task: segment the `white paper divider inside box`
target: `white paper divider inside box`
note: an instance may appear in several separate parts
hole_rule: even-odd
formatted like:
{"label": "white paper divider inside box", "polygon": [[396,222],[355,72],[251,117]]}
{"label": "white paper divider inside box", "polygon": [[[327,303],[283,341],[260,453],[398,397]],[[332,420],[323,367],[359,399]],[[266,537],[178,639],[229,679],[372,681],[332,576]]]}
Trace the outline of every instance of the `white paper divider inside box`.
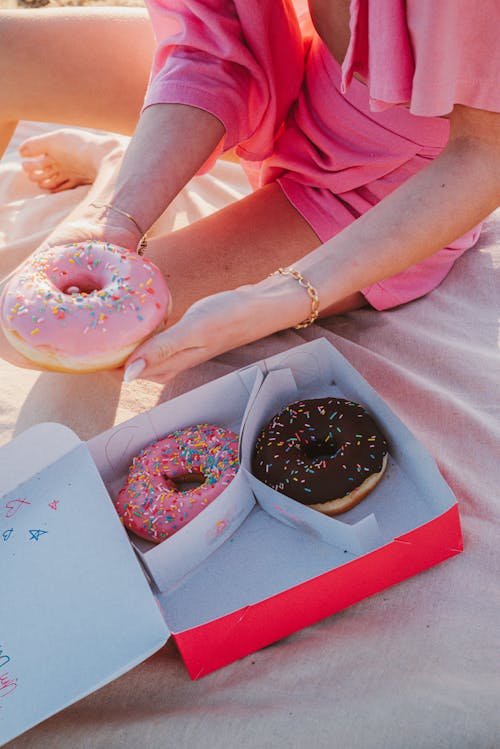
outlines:
{"label": "white paper divider inside box", "polygon": [[[374,515],[370,514],[351,524],[324,515],[287,497],[261,482],[252,475],[251,463],[254,446],[258,435],[262,429],[281,408],[302,398],[290,369],[273,370],[267,374],[250,410],[242,431],[241,447],[242,455],[242,467],[260,506],[269,514],[279,520],[298,529],[311,533],[327,543],[355,554],[363,554],[381,545],[381,535]],[[329,387],[330,396],[343,397],[336,388]],[[316,388],[320,387],[318,380],[313,378]]]}
{"label": "white paper divider inside box", "polygon": [[133,541],[134,547],[159,591],[168,592],[183,582],[183,578],[205,561],[210,554],[231,537],[255,506],[255,499],[243,474],[240,469],[231,484],[216,499],[182,529],[161,544],[151,544],[140,539]]}
{"label": "white paper divider inside box", "polygon": [[[235,372],[171,400],[100,435],[89,442],[89,448],[113,500],[125,482],[131,461],[146,445],[178,429],[193,425],[206,423],[225,426],[240,434],[244,417],[263,380],[263,375],[259,367],[253,367],[241,373]],[[131,535],[131,542],[154,583],[160,591],[166,591],[174,587],[231,536],[255,505],[255,499],[240,470],[234,480],[213,502],[174,535],[157,545]]]}
{"label": "white paper divider inside box", "polygon": [[299,390],[306,388],[315,388],[319,385],[331,384],[336,375],[335,359],[345,361],[325,338],[321,338],[293,348],[288,351],[267,358],[262,361],[262,367],[265,374],[276,369],[285,369],[289,368],[292,372],[296,385]]}

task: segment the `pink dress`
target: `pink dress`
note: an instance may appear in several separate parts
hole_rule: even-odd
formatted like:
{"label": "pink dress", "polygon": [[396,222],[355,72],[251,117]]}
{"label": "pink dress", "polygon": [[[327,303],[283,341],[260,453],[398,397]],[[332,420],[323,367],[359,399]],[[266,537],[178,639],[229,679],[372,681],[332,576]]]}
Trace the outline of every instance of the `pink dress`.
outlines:
{"label": "pink dress", "polygon": [[[225,126],[225,136],[205,169],[221,151],[236,148],[254,188],[276,180],[292,203],[325,242],[432,160],[446,144],[449,134],[448,115],[457,103],[500,113],[500,46],[497,40],[500,12],[497,0],[375,0],[350,0],[350,44],[341,67],[312,28],[304,0],[179,0],[146,0],[158,43],[145,105],[172,102],[194,105],[217,116]],[[443,280],[458,257],[478,240],[480,226],[475,228],[446,248],[399,274],[362,290],[366,298],[377,310],[393,307],[426,294]],[[366,84],[353,77],[354,72],[362,76]]]}

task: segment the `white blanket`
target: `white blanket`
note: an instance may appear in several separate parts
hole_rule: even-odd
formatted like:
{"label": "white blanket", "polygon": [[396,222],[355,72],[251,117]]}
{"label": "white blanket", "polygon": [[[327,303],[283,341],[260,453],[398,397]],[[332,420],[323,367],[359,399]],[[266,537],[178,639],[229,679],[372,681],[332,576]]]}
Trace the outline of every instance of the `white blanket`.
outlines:
{"label": "white blanket", "polygon": [[[500,468],[499,380],[500,213],[498,209],[486,223],[478,247],[463,256],[443,284],[426,298],[387,313],[364,310],[325,321],[301,332],[287,331],[229,353],[183,374],[167,386],[137,382],[122,386],[110,375],[75,376],[20,370],[0,360],[0,443],[40,421],[58,421],[72,427],[83,440],[162,401],[253,361],[322,335],[335,345],[363,375],[435,457],[444,476],[458,498],[464,533],[464,553],[196,682],[191,682],[173,644],[124,676],[10,743],[11,749],[121,749],[179,747],[183,749],[264,749],[268,747],[330,749],[493,749],[499,745],[499,639],[498,539]],[[44,125],[22,124],[0,169],[0,278],[11,272],[82,197],[87,187],[50,196],[31,186],[21,170],[14,148],[25,135],[47,129]],[[168,231],[208,213],[249,190],[239,166],[219,161],[211,175],[195,178],[160,221],[158,231]]]}

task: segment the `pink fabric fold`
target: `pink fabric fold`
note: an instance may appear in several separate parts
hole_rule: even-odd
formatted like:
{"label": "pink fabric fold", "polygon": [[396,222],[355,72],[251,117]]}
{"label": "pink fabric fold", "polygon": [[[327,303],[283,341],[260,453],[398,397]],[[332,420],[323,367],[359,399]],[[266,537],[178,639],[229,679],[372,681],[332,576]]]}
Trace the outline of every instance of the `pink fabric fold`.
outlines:
{"label": "pink fabric fold", "polygon": [[343,91],[347,90],[356,71],[366,79],[373,111],[379,111],[394,105],[406,105],[413,114],[424,116],[439,116],[449,114],[455,103],[492,111],[500,111],[500,88],[498,84],[498,73],[500,69],[500,46],[497,41],[500,24],[500,4],[494,0],[483,0],[477,3],[466,0],[359,0],[351,0],[351,40],[343,65]]}

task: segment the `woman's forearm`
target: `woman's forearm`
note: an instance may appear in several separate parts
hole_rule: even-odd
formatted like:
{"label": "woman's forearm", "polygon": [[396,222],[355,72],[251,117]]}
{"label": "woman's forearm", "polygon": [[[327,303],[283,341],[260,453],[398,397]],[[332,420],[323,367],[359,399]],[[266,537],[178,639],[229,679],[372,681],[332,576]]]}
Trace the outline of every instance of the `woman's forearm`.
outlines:
{"label": "woman's forearm", "polygon": [[224,135],[224,127],[218,119],[204,110],[180,104],[158,104],[148,107],[142,114],[126,152],[113,180],[103,188],[96,202],[108,203],[132,215],[140,227],[146,232],[179,192],[214,152]]}
{"label": "woman's forearm", "polygon": [[[500,204],[500,137],[498,122],[500,115],[485,115],[490,125],[480,136],[459,133],[435,160],[336,236],[294,264],[319,292],[320,311],[326,314],[342,300],[376,282],[393,276],[447,246],[481,221]],[[273,277],[256,284],[255,293],[263,306],[279,299],[272,318],[279,329],[296,324],[307,310],[308,301],[304,291],[288,277]]]}
{"label": "woman's forearm", "polygon": [[460,138],[451,142],[438,158],[334,238],[295,265],[319,289],[323,308],[375,282],[393,276],[447,246],[480,222],[500,204],[500,164],[499,147],[469,138]]}
{"label": "woman's forearm", "polygon": [[[335,237],[293,264],[319,292],[320,311],[326,313],[367,286],[395,274],[429,256],[449,244],[477,224],[496,208],[500,201],[500,115],[455,107],[453,114],[450,141],[439,157]],[[305,290],[289,275],[274,274],[258,283],[245,285],[201,299],[190,307],[177,323],[140,346],[128,360],[127,379],[142,375],[165,382],[183,369],[193,366],[221,353],[297,324],[311,315],[311,300]]]}

